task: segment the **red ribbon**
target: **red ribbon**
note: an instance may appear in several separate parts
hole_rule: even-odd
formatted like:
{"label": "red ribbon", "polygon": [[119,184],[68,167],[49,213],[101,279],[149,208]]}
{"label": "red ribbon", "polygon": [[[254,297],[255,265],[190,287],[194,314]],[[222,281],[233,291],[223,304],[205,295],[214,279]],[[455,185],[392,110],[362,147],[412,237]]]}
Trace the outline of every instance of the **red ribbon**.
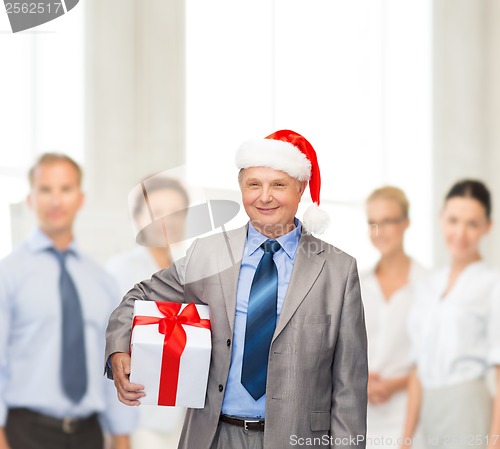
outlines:
{"label": "red ribbon", "polygon": [[179,314],[182,304],[178,303],[162,302],[155,302],[158,309],[164,316],[163,318],[159,317],[145,316],[135,316],[132,325],[132,329],[137,325],[145,325],[158,324],[158,329],[160,333],[165,335],[163,347],[163,352],[161,369],[158,401],[158,405],[175,406],[177,391],[180,363],[180,359],[186,345],[186,333],[182,325],[188,325],[201,328],[210,329],[210,321],[207,319],[201,319],[194,303],[189,303]]}

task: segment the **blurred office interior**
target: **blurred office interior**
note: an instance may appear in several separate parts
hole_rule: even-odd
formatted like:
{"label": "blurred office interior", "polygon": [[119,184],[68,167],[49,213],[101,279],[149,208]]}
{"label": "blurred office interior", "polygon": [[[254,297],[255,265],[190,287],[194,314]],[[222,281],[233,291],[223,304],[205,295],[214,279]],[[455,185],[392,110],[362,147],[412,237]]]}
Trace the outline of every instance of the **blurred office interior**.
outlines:
{"label": "blurred office interior", "polygon": [[[258,0],[250,2],[229,0],[81,0],[77,6],[59,19],[31,30],[12,34],[6,14],[0,21],[0,53],[0,256],[4,256],[26,235],[34,222],[23,201],[28,191],[26,173],[37,154],[47,151],[65,152],[84,165],[86,206],[78,221],[77,235],[81,246],[102,262],[135,244],[129,215],[128,194],[145,175],[182,168],[187,185],[202,189],[209,198],[238,198],[237,172],[233,162],[235,150],[244,139],[263,137],[279,128],[290,128],[304,135],[315,146],[322,171],[322,203],[330,213],[332,224],[324,238],[358,258],[360,267],[367,267],[377,258],[368,240],[363,201],[370,190],[383,184],[393,184],[405,189],[410,200],[412,226],[407,238],[407,251],[429,268],[446,262],[437,219],[446,189],[459,178],[472,177],[484,180],[493,192],[495,217],[500,206],[500,128],[497,124],[500,110],[500,1],[491,0]],[[485,257],[500,266],[500,230],[494,228],[484,247]],[[243,211],[225,227],[235,227],[245,222]]]}

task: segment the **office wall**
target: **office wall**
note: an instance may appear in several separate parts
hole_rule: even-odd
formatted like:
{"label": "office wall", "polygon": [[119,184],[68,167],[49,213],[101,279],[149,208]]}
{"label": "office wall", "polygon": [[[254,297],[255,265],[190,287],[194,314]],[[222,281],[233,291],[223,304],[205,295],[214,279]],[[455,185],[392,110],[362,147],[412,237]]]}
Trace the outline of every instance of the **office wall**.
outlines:
{"label": "office wall", "polygon": [[[434,188],[434,209],[436,218],[442,206],[442,199],[453,182],[463,177],[473,177],[485,180],[492,190],[494,202],[494,217],[500,217],[500,184],[497,173],[500,168],[500,130],[498,123],[500,108],[500,93],[497,80],[500,74],[500,4],[494,0],[436,0],[434,4],[433,37],[433,52],[434,146],[433,150],[434,168],[433,178]],[[484,243],[484,255],[500,267],[500,224]],[[445,263],[447,258],[436,219],[434,252],[435,266]],[[422,182],[427,182],[427,176],[423,175]]]}
{"label": "office wall", "polygon": [[86,130],[87,134],[85,163],[87,172],[87,206],[79,221],[79,237],[83,246],[101,260],[118,251],[131,247],[134,243],[129,218],[127,197],[130,189],[146,176],[184,163],[185,105],[184,70],[184,0],[105,0],[86,0]]}

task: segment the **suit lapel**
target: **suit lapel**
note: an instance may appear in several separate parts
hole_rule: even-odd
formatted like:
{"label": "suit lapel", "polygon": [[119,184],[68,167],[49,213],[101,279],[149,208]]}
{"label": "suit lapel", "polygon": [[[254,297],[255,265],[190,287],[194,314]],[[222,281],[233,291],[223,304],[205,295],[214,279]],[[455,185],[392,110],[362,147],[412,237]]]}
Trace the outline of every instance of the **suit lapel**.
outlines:
{"label": "suit lapel", "polygon": [[290,281],[285,298],[280,316],[274,335],[273,342],[284,328],[302,302],[321,272],[324,264],[324,259],[318,256],[323,250],[321,241],[309,235],[303,234],[300,239],[295,261]]}
{"label": "suit lapel", "polygon": [[236,299],[239,274],[247,233],[248,225],[233,231],[223,233],[223,237],[225,244],[218,246],[217,262],[219,275],[225,303],[227,315],[231,330],[233,333],[236,308]]}

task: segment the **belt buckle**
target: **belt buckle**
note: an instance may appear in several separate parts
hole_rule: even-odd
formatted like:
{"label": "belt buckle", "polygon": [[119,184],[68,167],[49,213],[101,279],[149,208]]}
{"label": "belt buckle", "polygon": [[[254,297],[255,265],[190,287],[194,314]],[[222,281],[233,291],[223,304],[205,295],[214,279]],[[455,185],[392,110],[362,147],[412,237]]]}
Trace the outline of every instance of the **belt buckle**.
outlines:
{"label": "belt buckle", "polygon": [[62,428],[63,432],[69,434],[73,432],[74,432],[75,429],[76,419],[69,417],[64,417],[62,421]]}
{"label": "belt buckle", "polygon": [[244,422],[244,429],[247,431],[249,431],[248,424],[257,423],[258,423],[261,421],[257,419],[258,420],[249,420],[245,419]]}

